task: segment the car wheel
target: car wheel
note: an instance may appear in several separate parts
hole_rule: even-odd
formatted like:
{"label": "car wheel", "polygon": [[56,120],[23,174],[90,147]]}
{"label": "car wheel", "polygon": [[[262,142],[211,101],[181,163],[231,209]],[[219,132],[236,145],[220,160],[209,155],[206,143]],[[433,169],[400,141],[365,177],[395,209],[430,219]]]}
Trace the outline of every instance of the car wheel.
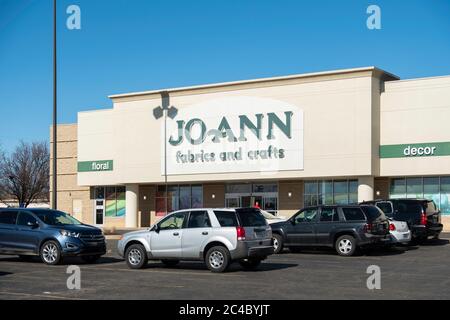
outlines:
{"label": "car wheel", "polygon": [[171,267],[175,266],[179,264],[179,260],[172,260],[166,259],[168,260],[161,260],[162,263],[167,266]]}
{"label": "car wheel", "polygon": [[229,251],[224,247],[220,246],[217,246],[210,248],[207,252],[205,259],[205,262],[209,270],[213,272],[224,272],[228,267],[230,263],[230,256]]}
{"label": "car wheel", "polygon": [[335,244],[335,248],[338,254],[342,256],[351,256],[355,254],[356,250],[356,241],[354,237],[350,235],[343,235],[337,239]]}
{"label": "car wheel", "polygon": [[139,244],[133,244],[127,248],[125,256],[128,267],[132,269],[140,269],[147,265],[148,259],[146,251],[143,245]]}
{"label": "car wheel", "polygon": [[57,265],[61,260],[61,250],[60,245],[55,241],[51,240],[44,243],[41,248],[40,253],[41,260],[46,264],[49,265]]}
{"label": "car wheel", "polygon": [[89,263],[94,263],[102,256],[100,255],[90,255],[86,256],[81,256],[81,258],[84,262]]}
{"label": "car wheel", "polygon": [[248,269],[249,270],[255,269],[261,264],[261,260],[259,259],[243,259],[239,261],[239,263],[244,269]]}
{"label": "car wheel", "polygon": [[33,256],[29,255],[19,255],[19,259],[22,261],[27,262],[29,262],[33,260]]}
{"label": "car wheel", "polygon": [[273,240],[274,254],[276,254],[280,253],[283,249],[284,245],[282,236],[278,234],[273,234]]}

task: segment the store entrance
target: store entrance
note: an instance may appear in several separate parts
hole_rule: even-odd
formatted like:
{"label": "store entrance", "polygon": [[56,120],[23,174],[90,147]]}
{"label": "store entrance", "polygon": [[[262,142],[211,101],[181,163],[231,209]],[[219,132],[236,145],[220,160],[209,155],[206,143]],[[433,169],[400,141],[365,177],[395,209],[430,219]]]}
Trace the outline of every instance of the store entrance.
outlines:
{"label": "store entrance", "polygon": [[263,198],[262,196],[241,196],[241,206],[244,207],[254,207],[261,208],[262,204]]}
{"label": "store entrance", "polygon": [[[260,208],[271,213],[276,214],[278,209],[278,192],[277,184],[231,184],[227,186],[227,191],[225,195],[225,206],[229,208],[246,207],[255,207]],[[246,191],[248,192],[241,192]]]}

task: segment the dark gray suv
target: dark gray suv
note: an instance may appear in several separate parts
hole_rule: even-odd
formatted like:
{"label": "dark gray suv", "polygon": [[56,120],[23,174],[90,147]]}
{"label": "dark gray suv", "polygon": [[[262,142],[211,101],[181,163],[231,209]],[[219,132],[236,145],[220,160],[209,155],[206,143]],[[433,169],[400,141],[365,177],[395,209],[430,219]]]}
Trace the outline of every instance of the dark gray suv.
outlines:
{"label": "dark gray suv", "polygon": [[369,205],[360,206],[356,205],[338,205],[334,206],[317,206],[304,208],[286,221],[272,224],[271,224],[274,241],[274,247],[275,253],[279,253],[285,246],[295,252],[302,247],[334,247],[338,254],[342,256],[353,256],[358,248],[378,243],[388,239],[389,231],[389,224],[388,220],[384,214],[379,208]]}

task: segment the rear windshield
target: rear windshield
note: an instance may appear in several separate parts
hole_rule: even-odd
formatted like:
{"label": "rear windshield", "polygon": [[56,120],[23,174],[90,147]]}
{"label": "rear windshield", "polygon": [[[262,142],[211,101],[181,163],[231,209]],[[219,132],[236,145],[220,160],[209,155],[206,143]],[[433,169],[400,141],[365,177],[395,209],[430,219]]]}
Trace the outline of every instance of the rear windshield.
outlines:
{"label": "rear windshield", "polygon": [[237,209],[236,212],[238,213],[241,224],[244,227],[255,227],[266,226],[267,224],[266,220],[259,210],[255,209]]}
{"label": "rear windshield", "polygon": [[356,207],[352,208],[342,208],[344,215],[346,221],[364,221],[367,219],[366,218],[363,212],[360,208]]}
{"label": "rear windshield", "polygon": [[363,206],[361,207],[367,217],[369,222],[374,221],[380,219],[384,219],[386,218],[385,215],[382,210],[374,206]]}
{"label": "rear windshield", "polygon": [[223,211],[215,210],[214,212],[219,223],[222,227],[234,227],[238,226],[238,223],[237,218],[235,212],[231,211]]}
{"label": "rear windshield", "polygon": [[422,213],[423,209],[423,204],[419,201],[404,200],[406,201],[399,200],[401,201],[395,201],[394,204],[394,219],[402,221],[406,221],[412,218],[414,219],[418,219]]}
{"label": "rear windshield", "polygon": [[376,206],[382,210],[386,216],[391,217],[392,219],[393,215],[393,210],[392,206],[390,202],[379,202],[375,204],[377,205]]}

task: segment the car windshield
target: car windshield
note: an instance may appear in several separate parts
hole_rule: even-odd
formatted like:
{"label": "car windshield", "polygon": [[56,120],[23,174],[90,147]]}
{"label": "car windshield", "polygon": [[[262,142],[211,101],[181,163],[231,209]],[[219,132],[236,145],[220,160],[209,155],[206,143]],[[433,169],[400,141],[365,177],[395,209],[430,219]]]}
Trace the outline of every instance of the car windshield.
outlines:
{"label": "car windshield", "polygon": [[61,211],[50,210],[48,211],[33,211],[34,214],[42,221],[46,224],[51,225],[80,225],[81,223],[76,219],[72,217],[66,213]]}

